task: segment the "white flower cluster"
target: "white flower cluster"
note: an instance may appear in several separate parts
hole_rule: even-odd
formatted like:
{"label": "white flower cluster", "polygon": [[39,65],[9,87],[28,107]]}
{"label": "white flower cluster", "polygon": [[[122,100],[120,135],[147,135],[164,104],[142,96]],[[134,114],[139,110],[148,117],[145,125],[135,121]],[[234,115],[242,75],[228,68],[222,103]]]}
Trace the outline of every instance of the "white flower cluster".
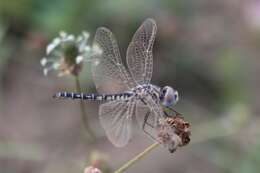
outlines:
{"label": "white flower cluster", "polygon": [[[65,69],[64,70],[64,66],[71,69],[71,66],[75,66],[74,67],[83,63],[83,61],[90,61],[92,56],[96,54],[100,54],[101,53],[100,49],[96,46],[92,46],[88,45],[88,43],[89,33],[84,31],[83,30],[82,34],[76,37],[74,35],[61,31],[58,37],[54,38],[52,42],[47,46],[46,51],[46,57],[41,58],[41,64],[44,68],[43,73],[44,71],[44,75],[47,75],[49,71],[54,70],[58,71],[58,75],[61,76],[65,74],[64,71],[70,71]],[[76,55],[72,57],[68,57],[66,54],[68,47],[67,45],[69,45],[75,49]],[[73,63],[67,63],[69,62],[75,62]],[[66,58],[70,58],[71,59],[66,59]]]}

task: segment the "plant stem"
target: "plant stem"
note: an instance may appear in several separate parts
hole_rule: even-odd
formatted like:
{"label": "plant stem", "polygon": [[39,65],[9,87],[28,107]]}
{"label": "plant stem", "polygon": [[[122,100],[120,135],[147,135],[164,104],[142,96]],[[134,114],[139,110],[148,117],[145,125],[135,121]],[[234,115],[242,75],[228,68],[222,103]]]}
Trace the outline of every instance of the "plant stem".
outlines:
{"label": "plant stem", "polygon": [[151,145],[144,150],[144,151],[140,153],[132,159],[127,162],[117,170],[113,173],[121,173],[128,169],[128,168],[134,164],[146,155],[151,151],[158,146],[159,146],[159,143],[155,143]]}
{"label": "plant stem", "polygon": [[[89,126],[87,115],[85,109],[84,103],[82,99],[80,99],[80,107],[81,113],[82,123],[84,128],[88,133],[93,140],[95,137],[95,136],[90,127]],[[80,84],[79,77],[77,76],[75,76],[76,88],[77,92],[79,93],[83,92],[82,91]]]}

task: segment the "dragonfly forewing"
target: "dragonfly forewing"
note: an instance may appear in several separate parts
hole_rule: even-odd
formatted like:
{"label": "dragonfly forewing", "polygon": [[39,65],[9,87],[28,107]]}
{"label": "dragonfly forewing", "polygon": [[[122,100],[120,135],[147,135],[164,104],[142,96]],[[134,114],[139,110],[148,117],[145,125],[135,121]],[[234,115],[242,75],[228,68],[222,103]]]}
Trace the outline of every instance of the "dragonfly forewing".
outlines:
{"label": "dragonfly forewing", "polygon": [[146,19],[138,29],[134,35],[130,44],[127,50],[127,57],[126,57],[129,70],[135,81],[139,84],[146,84],[150,83],[151,77],[152,79],[153,63],[152,50],[154,42],[157,29],[156,22],[152,19]]}
{"label": "dragonfly forewing", "polygon": [[131,76],[122,63],[122,62],[117,42],[111,31],[106,28],[102,27],[97,30],[94,41],[94,44],[100,48],[102,52],[100,55],[96,55],[92,63],[92,74],[94,82],[99,93],[117,93],[126,91],[136,86]]}

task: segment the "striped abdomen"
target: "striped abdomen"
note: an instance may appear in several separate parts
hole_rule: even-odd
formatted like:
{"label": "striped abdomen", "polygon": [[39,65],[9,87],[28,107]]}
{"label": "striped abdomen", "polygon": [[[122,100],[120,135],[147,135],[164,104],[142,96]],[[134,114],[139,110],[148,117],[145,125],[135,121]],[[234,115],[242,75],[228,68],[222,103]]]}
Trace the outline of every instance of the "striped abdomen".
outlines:
{"label": "striped abdomen", "polygon": [[82,93],[64,92],[59,92],[52,97],[57,98],[69,98],[74,99],[91,100],[98,100],[102,101],[102,100],[106,101],[113,100],[127,100],[131,95],[132,97],[133,93],[127,93],[109,94],[96,94]]}

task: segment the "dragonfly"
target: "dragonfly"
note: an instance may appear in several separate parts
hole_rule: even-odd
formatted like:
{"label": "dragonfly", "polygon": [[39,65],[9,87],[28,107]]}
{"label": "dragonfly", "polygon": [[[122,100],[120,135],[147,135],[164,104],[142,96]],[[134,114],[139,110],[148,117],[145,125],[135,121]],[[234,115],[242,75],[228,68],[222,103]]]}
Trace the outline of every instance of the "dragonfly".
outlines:
{"label": "dragonfly", "polygon": [[111,143],[118,147],[123,147],[130,141],[132,134],[132,124],[134,116],[145,133],[149,135],[150,134],[144,130],[147,125],[157,128],[161,119],[166,117],[164,110],[165,107],[169,108],[177,103],[179,99],[178,91],[169,86],[160,87],[150,83],[152,77],[153,65],[153,57],[152,50],[157,30],[157,26],[154,19],[148,18],[142,23],[133,36],[126,53],[126,59],[127,69],[125,66],[121,58],[118,45],[114,35],[108,28],[102,27],[97,29],[94,40],[94,45],[96,45],[100,48],[102,52],[100,55],[96,55],[91,62],[91,66],[92,76],[98,93],[86,93],[58,92],[53,96],[57,98],[64,98],[79,99],[95,101],[106,101],[99,106],[99,117],[101,125]]}

